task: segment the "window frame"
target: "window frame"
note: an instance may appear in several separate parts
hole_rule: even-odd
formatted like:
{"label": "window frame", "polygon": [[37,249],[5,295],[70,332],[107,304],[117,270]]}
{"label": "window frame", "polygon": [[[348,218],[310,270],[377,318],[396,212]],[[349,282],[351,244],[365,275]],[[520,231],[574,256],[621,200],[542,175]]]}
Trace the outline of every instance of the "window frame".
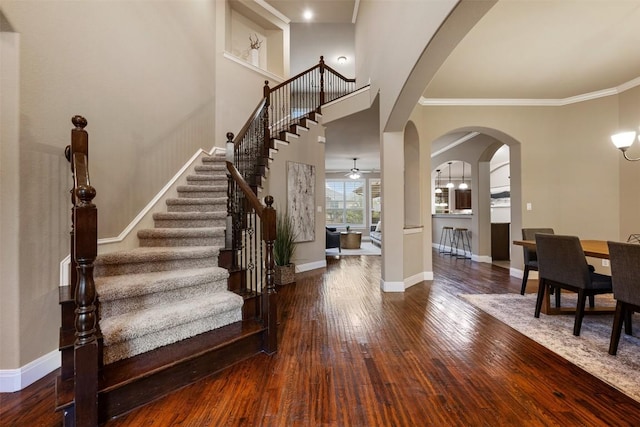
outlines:
{"label": "window frame", "polygon": [[[335,202],[335,200],[329,200],[328,196],[325,194],[325,221],[327,226],[334,227],[344,227],[348,226],[352,228],[365,228],[368,221],[367,204],[369,191],[368,190],[368,183],[366,178],[354,179],[347,178],[343,179],[335,178],[325,178],[325,193],[326,193],[328,183],[342,183],[342,190],[343,197],[341,202],[342,206],[342,217],[343,221],[339,223],[329,222],[328,215],[329,211],[334,211],[338,208],[329,207],[329,202]],[[361,198],[362,223],[350,223],[346,222],[347,216],[347,210],[355,210],[352,208],[348,208],[348,202],[347,197],[348,193],[346,189],[346,183],[357,183],[363,190],[363,194],[360,196]]]}

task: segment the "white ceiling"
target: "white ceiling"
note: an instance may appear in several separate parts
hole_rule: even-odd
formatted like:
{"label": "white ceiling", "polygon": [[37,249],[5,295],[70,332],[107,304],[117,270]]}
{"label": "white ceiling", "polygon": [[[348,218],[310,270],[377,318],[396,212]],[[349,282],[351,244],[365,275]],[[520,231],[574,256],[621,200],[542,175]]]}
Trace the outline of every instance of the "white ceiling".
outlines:
{"label": "white ceiling", "polygon": [[[293,22],[333,23],[351,23],[354,15],[354,9],[359,1],[353,0],[267,0],[265,1],[286,16]],[[311,21],[307,21],[302,15],[307,9],[313,12],[313,17]]]}
{"label": "white ceiling", "polygon": [[424,95],[429,98],[562,99],[619,86],[640,76],[640,0],[502,0],[497,3],[466,36],[447,59],[427,88]]}
{"label": "white ceiling", "polygon": [[[462,103],[471,99],[502,99],[523,101],[540,100],[564,100],[594,92],[623,87],[628,83],[635,84],[640,76],[640,0],[500,0],[480,21],[458,45],[425,89],[423,96],[432,99],[458,99]],[[316,20],[312,22],[337,23],[351,22],[360,0],[267,0],[294,22],[304,22],[301,13],[307,6],[316,12]],[[337,161],[347,155],[345,147],[326,145],[327,169],[343,167]],[[359,157],[378,158],[379,137],[367,144],[358,143]],[[434,152],[463,135],[452,135],[433,142]],[[379,168],[379,164],[362,166],[358,162],[360,168]],[[354,120],[364,118],[357,115]]]}

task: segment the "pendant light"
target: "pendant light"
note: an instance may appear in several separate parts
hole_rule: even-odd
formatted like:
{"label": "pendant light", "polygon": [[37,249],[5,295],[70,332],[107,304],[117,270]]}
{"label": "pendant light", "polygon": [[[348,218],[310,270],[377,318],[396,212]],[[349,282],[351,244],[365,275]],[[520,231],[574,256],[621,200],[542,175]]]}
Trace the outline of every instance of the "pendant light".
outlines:
{"label": "pendant light", "polygon": [[440,176],[441,172],[440,169],[438,169],[436,170],[437,174],[437,181],[435,191],[436,194],[440,194],[442,193],[442,189],[440,187]]}
{"label": "pendant light", "polygon": [[465,163],[463,160],[463,163],[462,182],[459,186],[458,188],[462,190],[464,190],[468,189],[468,186],[465,181]]}
{"label": "pendant light", "polygon": [[449,179],[447,184],[446,185],[447,188],[453,188],[456,186],[452,183],[451,178],[451,166],[452,162],[448,162],[448,171]]}

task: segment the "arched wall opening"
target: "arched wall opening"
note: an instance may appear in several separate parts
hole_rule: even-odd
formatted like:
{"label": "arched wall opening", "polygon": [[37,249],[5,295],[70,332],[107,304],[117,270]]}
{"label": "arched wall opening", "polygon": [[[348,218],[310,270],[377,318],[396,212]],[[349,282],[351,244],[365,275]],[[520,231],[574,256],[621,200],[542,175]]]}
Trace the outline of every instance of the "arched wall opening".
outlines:
{"label": "arched wall opening", "polygon": [[[431,174],[434,175],[436,169],[450,161],[463,161],[471,165],[470,177],[471,199],[471,213],[463,216],[458,213],[442,214],[433,214],[431,227],[432,245],[437,248],[443,225],[456,226],[456,223],[465,220],[471,232],[472,260],[491,263],[491,205],[490,162],[495,153],[504,145],[509,146],[510,180],[510,236],[516,236],[522,226],[522,213],[520,209],[522,197],[521,192],[521,153],[520,142],[504,132],[497,129],[477,126],[453,129],[432,142],[437,145],[436,141],[446,135],[458,133],[469,134],[473,132],[478,134],[458,145],[452,144],[450,149],[439,150],[431,159]],[[435,191],[431,191],[430,196],[432,203],[435,198]]]}

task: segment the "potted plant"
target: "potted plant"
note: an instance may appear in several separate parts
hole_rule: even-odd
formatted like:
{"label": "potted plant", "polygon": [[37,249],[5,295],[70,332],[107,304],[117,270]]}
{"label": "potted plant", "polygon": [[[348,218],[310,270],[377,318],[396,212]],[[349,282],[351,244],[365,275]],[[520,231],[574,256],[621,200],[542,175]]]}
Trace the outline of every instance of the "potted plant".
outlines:
{"label": "potted plant", "polygon": [[295,281],[295,264],[290,261],[295,253],[296,245],[295,240],[296,236],[292,219],[287,213],[278,213],[276,220],[276,238],[273,249],[275,265],[275,284],[279,285],[283,285],[291,283]]}

